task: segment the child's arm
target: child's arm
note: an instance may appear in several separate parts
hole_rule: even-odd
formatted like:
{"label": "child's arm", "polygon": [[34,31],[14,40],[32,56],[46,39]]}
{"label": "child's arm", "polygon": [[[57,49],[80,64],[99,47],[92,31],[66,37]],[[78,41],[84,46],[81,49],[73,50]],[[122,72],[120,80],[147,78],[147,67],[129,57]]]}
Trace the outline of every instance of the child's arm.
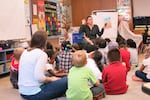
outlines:
{"label": "child's arm", "polygon": [[51,69],[47,71],[54,76],[60,77],[67,76],[67,73],[61,72],[55,72],[55,71]]}
{"label": "child's arm", "polygon": [[145,66],[142,64],[139,70],[142,71],[145,69]]}

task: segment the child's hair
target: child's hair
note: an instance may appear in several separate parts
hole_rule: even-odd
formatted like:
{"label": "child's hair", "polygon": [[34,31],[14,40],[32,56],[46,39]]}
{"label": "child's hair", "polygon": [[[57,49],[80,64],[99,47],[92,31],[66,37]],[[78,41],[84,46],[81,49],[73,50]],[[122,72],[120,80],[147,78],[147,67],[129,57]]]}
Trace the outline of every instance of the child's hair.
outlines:
{"label": "child's hair", "polygon": [[126,44],[125,41],[121,41],[120,43],[119,41],[119,48],[126,48]]}
{"label": "child's hair", "polygon": [[81,50],[77,50],[79,51],[74,52],[72,56],[72,63],[74,66],[81,67],[85,65],[87,63],[87,59],[85,51]]}
{"label": "child's hair", "polygon": [[49,49],[53,50],[53,45],[49,42],[47,42],[47,49]]}
{"label": "child's hair", "polygon": [[105,41],[108,43],[112,41],[108,38],[105,38]]}
{"label": "child's hair", "polygon": [[87,52],[88,53],[92,52],[98,49],[95,45],[86,45],[85,49]]}
{"label": "child's hair", "polygon": [[120,53],[119,49],[113,49],[109,51],[107,55],[109,61],[112,62],[116,61],[120,61]]}
{"label": "child's hair", "polygon": [[97,50],[93,52],[93,57],[92,57],[96,63],[100,71],[102,72],[103,68],[103,66],[101,62],[102,57],[102,53],[99,51]]}
{"label": "child's hair", "polygon": [[63,41],[61,45],[62,50],[68,51],[68,50],[72,49],[72,47],[70,41]]}
{"label": "child's hair", "polygon": [[16,48],[13,53],[15,59],[18,60],[20,59],[20,57],[24,50],[24,48],[18,47],[20,48]]}
{"label": "child's hair", "polygon": [[136,48],[136,44],[134,40],[130,39],[127,40],[127,45],[131,48]]}
{"label": "child's hair", "polygon": [[72,47],[72,49],[78,50],[82,50],[81,49],[78,44],[73,44]]}
{"label": "child's hair", "polygon": [[106,40],[104,39],[100,39],[99,44],[99,48],[105,48],[107,45]]}
{"label": "child's hair", "polygon": [[109,42],[108,47],[109,50],[114,49],[118,49],[119,47],[118,43],[116,42]]}

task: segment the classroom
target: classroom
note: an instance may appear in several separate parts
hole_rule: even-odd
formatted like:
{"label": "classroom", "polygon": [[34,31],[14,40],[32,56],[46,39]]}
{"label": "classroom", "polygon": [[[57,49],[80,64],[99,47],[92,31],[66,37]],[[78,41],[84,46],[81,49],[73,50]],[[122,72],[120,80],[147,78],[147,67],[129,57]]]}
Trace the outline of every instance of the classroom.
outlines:
{"label": "classroom", "polygon": [[1,100],[135,100],[150,100],[150,21],[150,15],[149,8],[150,0],[3,0],[0,4],[0,72],[0,96]]}

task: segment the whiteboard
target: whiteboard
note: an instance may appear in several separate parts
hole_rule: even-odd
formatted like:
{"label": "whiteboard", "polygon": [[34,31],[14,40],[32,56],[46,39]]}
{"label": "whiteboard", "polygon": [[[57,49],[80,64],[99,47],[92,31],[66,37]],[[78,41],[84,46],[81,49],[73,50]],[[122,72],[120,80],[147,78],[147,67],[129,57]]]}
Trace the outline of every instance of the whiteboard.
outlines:
{"label": "whiteboard", "polygon": [[0,40],[7,40],[20,39],[27,38],[25,26],[25,15],[24,4],[24,0],[1,0],[0,7]]}
{"label": "whiteboard", "polygon": [[104,28],[104,34],[103,32],[102,38],[105,38],[103,39],[108,38],[109,38],[113,41],[116,41],[117,36],[117,32],[118,18],[118,12],[104,11],[98,11],[97,13],[92,15],[94,24],[97,24],[99,27],[99,29],[103,29],[101,28],[107,23],[105,30]]}

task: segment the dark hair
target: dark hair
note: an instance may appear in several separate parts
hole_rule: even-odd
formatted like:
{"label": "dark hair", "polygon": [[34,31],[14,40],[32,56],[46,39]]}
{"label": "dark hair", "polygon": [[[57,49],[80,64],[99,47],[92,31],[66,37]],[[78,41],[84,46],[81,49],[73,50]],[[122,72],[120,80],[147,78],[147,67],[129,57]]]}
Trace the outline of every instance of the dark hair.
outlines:
{"label": "dark hair", "polygon": [[105,48],[107,45],[106,40],[104,39],[100,39],[99,46],[99,48]]}
{"label": "dark hair", "polygon": [[61,45],[62,50],[64,50],[68,51],[69,49],[73,49],[72,48],[70,41],[63,41]]}
{"label": "dark hair", "polygon": [[94,50],[93,57],[93,58],[97,65],[100,71],[102,72],[103,68],[103,66],[101,62],[102,57],[102,53],[100,51],[96,50],[95,52]]}
{"label": "dark hair", "polygon": [[85,49],[87,52],[88,53],[89,53],[98,49],[95,45],[87,45],[86,44]]}
{"label": "dark hair", "polygon": [[49,42],[47,42],[47,49],[49,49],[53,50],[53,45]]}
{"label": "dark hair", "polygon": [[54,51],[52,49],[48,49],[44,52],[46,52],[49,58],[52,58],[54,54]]}
{"label": "dark hair", "polygon": [[31,40],[31,45],[30,45],[32,49],[33,47],[40,48],[41,49],[46,47],[46,45],[47,37],[46,32],[42,31],[38,31],[34,33]]}
{"label": "dark hair", "polygon": [[108,52],[107,56],[110,62],[116,61],[120,61],[120,53],[119,49],[113,49]]}
{"label": "dark hair", "polygon": [[108,43],[112,41],[108,38],[105,38],[105,41]]}
{"label": "dark hair", "polygon": [[89,15],[89,16],[86,17],[86,21],[90,18],[91,18],[93,17]]}
{"label": "dark hair", "polygon": [[136,48],[136,42],[135,44],[134,40],[130,39],[127,40],[127,45],[131,48]]}

